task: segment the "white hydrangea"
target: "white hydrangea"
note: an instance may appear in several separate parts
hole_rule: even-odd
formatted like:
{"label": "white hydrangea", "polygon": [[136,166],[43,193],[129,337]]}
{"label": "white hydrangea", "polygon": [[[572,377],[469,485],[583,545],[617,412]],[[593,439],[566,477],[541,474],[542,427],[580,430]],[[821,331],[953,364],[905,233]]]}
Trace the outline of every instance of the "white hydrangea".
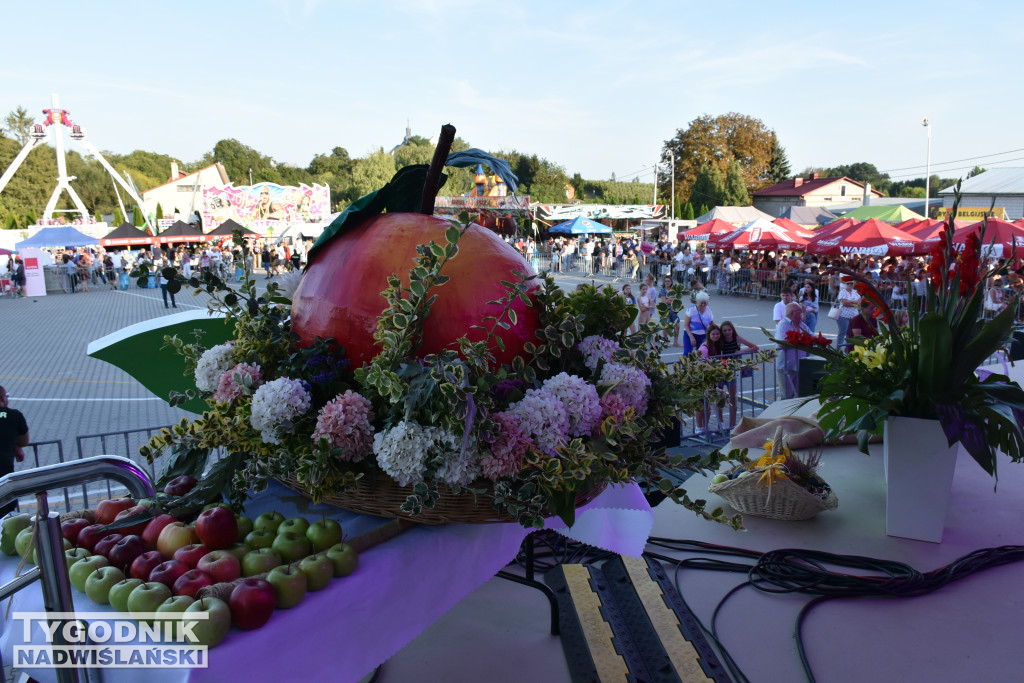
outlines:
{"label": "white hydrangea", "polygon": [[304,383],[298,380],[282,377],[262,385],[256,391],[253,397],[250,423],[253,428],[260,431],[264,442],[280,444],[283,435],[294,432],[294,419],[307,412],[310,406],[310,394]]}
{"label": "white hydrangea", "polygon": [[482,470],[477,454],[476,443],[471,439],[464,452],[460,444],[453,444],[454,448],[445,454],[444,464],[438,469],[436,477],[449,484],[460,484],[465,486],[470,484],[481,476]]}
{"label": "white hydrangea", "polygon": [[215,346],[205,351],[198,361],[195,372],[195,382],[198,389],[204,392],[213,392],[217,390],[220,379],[226,371],[230,370],[235,364],[232,357],[233,347],[230,342],[222,345]]}
{"label": "white hydrangea", "polygon": [[437,427],[427,427],[413,422],[401,421],[395,427],[375,434],[373,448],[378,465],[401,486],[419,483],[424,477],[427,459],[441,447],[446,452],[454,451],[456,447],[456,437]]}

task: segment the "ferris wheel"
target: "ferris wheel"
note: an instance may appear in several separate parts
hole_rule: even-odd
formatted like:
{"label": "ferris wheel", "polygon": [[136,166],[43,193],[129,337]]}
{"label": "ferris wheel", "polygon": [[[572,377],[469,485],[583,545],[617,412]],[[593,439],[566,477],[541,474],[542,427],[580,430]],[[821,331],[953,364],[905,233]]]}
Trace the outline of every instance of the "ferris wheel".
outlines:
{"label": "ferris wheel", "polygon": [[[113,179],[142,210],[143,201],[129,179],[123,179],[88,139],[84,129],[79,125],[73,122],[68,111],[60,108],[58,95],[53,93],[50,108],[43,110],[44,118],[42,123],[34,124],[29,133],[29,139],[18,154],[0,177],[0,194],[33,149],[44,144],[50,137],[52,132],[58,171],[56,185],[48,201],[43,214],[43,219],[51,219],[54,213],[64,212],[79,213],[84,222],[89,216],[88,211],[70,183],[76,177],[68,176],[65,156],[64,135],[66,131],[71,140],[79,144],[103,166]],[[75,209],[59,210],[56,206],[61,194],[65,190],[68,194]],[[155,233],[148,217],[144,217],[146,225]]]}

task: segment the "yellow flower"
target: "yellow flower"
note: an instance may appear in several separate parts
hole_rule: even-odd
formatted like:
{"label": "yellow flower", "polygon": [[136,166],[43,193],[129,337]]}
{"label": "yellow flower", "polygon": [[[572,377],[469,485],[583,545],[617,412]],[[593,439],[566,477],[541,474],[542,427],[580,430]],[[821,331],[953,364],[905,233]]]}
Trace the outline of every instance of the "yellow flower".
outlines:
{"label": "yellow flower", "polygon": [[859,362],[863,363],[867,350],[864,346],[856,345],[849,351],[849,356]]}
{"label": "yellow flower", "polygon": [[863,361],[868,368],[873,370],[878,369],[885,365],[887,361],[887,353],[885,347],[878,347],[878,348],[865,352]]}

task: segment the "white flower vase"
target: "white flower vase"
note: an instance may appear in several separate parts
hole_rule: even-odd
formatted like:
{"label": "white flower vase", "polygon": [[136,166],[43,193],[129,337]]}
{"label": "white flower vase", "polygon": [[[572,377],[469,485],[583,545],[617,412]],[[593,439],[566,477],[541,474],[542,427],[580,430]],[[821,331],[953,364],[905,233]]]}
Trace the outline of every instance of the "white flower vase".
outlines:
{"label": "white flower vase", "polygon": [[950,447],[938,420],[901,417],[888,417],[884,430],[884,459],[886,482],[886,535],[938,543],[942,541],[950,490],[957,459],[961,447],[959,443]]}

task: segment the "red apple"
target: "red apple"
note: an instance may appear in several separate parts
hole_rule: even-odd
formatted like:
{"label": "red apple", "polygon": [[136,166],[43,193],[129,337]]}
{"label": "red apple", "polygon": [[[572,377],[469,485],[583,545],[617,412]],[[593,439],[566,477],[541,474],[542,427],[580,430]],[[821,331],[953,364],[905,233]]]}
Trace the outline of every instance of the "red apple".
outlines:
{"label": "red apple", "polygon": [[145,552],[134,560],[131,566],[130,573],[131,577],[148,581],[153,569],[161,564],[165,561],[163,555],[158,551],[154,550]]}
{"label": "red apple", "polygon": [[106,525],[112,523],[119,512],[134,506],[135,502],[129,498],[123,498],[121,499],[101,501],[94,510],[94,523]]}
{"label": "red apple", "polygon": [[167,514],[161,514],[149,522],[141,535],[148,549],[156,549],[159,536],[161,532],[167,525],[178,521],[177,518]]}
{"label": "red apple", "polygon": [[217,550],[204,555],[199,561],[197,568],[210,575],[217,583],[233,581],[241,576],[241,567],[239,559],[228,550]]}
{"label": "red apple", "polygon": [[[148,524],[153,519],[150,517],[139,523],[129,527],[122,527],[117,531],[125,535],[136,535],[141,536]],[[121,511],[116,515],[115,520],[116,521],[126,518],[138,513],[143,512],[150,513],[149,507],[137,506]]]}
{"label": "red apple", "polygon": [[77,540],[79,546],[84,548],[92,553],[96,545],[99,541],[109,533],[105,529],[105,525],[97,524],[92,524],[82,529],[79,534]]}
{"label": "red apple", "polygon": [[179,548],[173,553],[173,559],[183,562],[191,569],[195,569],[203,556],[212,551],[203,544],[190,544]]}
{"label": "red apple", "polygon": [[238,523],[233,512],[228,507],[218,506],[203,511],[196,520],[195,528],[201,542],[212,550],[226,549],[237,542],[238,530]]}
{"label": "red apple", "polygon": [[135,535],[127,535],[120,539],[108,552],[107,556],[112,566],[122,570],[127,574],[134,561],[145,552],[145,544],[139,536]]}
{"label": "red apple", "polygon": [[123,534],[117,533],[109,533],[96,543],[93,550],[93,553],[106,557],[112,547],[124,537]]}
{"label": "red apple", "polygon": [[191,544],[198,543],[198,538],[193,528],[185,525],[181,522],[174,522],[165,526],[161,532],[157,540],[157,549],[168,559],[172,558],[174,553],[179,548]]}
{"label": "red apple", "polygon": [[189,567],[184,563],[180,561],[171,559],[156,566],[150,574],[149,581],[161,583],[171,588],[177,579],[189,571]]}
{"label": "red apple", "polygon": [[271,584],[265,580],[252,578],[242,580],[232,591],[229,600],[229,605],[233,621],[240,629],[247,630],[258,628],[266,624],[272,615],[276,605],[276,595]]}
{"label": "red apple", "polygon": [[90,525],[89,521],[83,518],[77,518],[66,521],[61,524],[61,532],[63,537],[73,544],[77,544],[77,539],[79,534],[82,530]]}
{"label": "red apple", "polygon": [[164,488],[164,492],[170,495],[177,496],[184,496],[196,486],[198,482],[195,478],[189,475],[182,475],[171,480]]}
{"label": "red apple", "polygon": [[179,577],[172,586],[172,590],[175,595],[185,595],[195,598],[198,591],[203,588],[215,584],[214,580],[206,573],[198,569],[192,569]]}
{"label": "red apple", "polygon": [[[379,351],[374,335],[379,315],[388,303],[376,293],[366,296],[367,287],[384,289],[388,275],[396,272],[405,287],[409,286],[408,276],[418,246],[431,240],[444,246],[448,221],[440,217],[395,212],[373,217],[322,246],[313,256],[292,301],[291,328],[306,347],[318,337],[332,337],[344,346],[353,370],[369,362]],[[476,342],[486,337],[486,331],[471,328],[486,316],[501,314],[501,306],[487,303],[508,295],[499,280],[519,281],[513,271],[532,276],[533,270],[523,256],[491,230],[471,224],[459,241],[460,255],[445,264],[444,273],[451,281],[436,290],[437,298],[423,323],[422,342],[416,353],[421,356],[455,348],[462,335]],[[536,341],[540,307],[517,300],[512,305],[518,322],[496,332],[503,342],[501,349],[492,339],[489,349],[500,366],[523,354],[523,344]],[[536,280],[529,281],[527,295],[534,298],[540,289]]]}

